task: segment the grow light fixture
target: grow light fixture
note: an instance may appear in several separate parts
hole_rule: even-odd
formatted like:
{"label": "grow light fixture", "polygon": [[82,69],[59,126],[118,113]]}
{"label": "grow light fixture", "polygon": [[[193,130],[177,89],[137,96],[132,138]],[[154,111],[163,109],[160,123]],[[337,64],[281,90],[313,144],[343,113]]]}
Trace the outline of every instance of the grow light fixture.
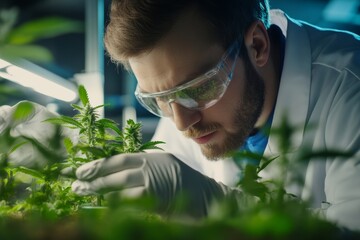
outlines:
{"label": "grow light fixture", "polygon": [[37,92],[57,99],[62,101],[69,102],[74,102],[77,98],[77,87],[70,82],[28,61],[24,60],[19,60],[14,63],[6,61],[7,60],[0,59],[0,77],[4,78],[21,85],[32,89]]}

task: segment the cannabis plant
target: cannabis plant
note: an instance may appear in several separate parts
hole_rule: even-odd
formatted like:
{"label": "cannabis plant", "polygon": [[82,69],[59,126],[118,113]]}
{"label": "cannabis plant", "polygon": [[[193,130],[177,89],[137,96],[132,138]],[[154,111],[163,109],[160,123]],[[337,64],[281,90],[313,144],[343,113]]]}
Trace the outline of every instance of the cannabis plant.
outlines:
{"label": "cannabis plant", "polygon": [[112,120],[105,118],[100,118],[96,110],[105,106],[103,105],[93,107],[91,106],[87,92],[84,86],[79,86],[78,91],[80,100],[83,105],[71,104],[74,109],[79,113],[72,117],[64,116],[48,119],[47,121],[55,124],[59,124],[64,127],[68,127],[74,131],[78,131],[79,138],[75,144],[70,138],[66,138],[64,142],[67,150],[69,154],[67,160],[70,166],[76,168],[81,164],[101,158],[109,157],[117,154],[126,153],[142,152],[148,149],[160,149],[157,145],[164,142],[158,141],[153,141],[142,143],[141,123],[135,123],[132,119],[128,119],[126,125],[122,131],[119,127],[117,123]]}
{"label": "cannabis plant", "polygon": [[[101,205],[101,197],[88,196],[84,197],[78,196],[71,191],[72,176],[62,174],[70,169],[74,170],[82,164],[97,159],[124,153],[139,152],[148,149],[160,149],[157,145],[163,142],[152,142],[142,143],[141,130],[141,124],[129,119],[126,125],[122,131],[113,120],[103,118],[101,120],[96,110],[102,106],[91,107],[87,93],[84,87],[80,86],[78,90],[81,104],[71,104],[79,113],[72,117],[60,116],[46,120],[47,122],[54,123],[55,131],[54,135],[46,141],[46,146],[35,139],[24,136],[14,137],[10,136],[11,128],[5,129],[0,137],[1,149],[0,160],[0,212],[12,214],[19,213],[23,215],[30,214],[40,214],[41,216],[53,218],[71,215],[78,211],[79,207],[86,204],[95,205]],[[13,166],[8,163],[8,156],[24,144],[30,144],[36,148],[42,159],[48,159],[45,165],[32,168],[24,166]],[[31,103],[25,102],[18,107],[13,117],[20,121],[32,113],[33,109]],[[64,137],[61,131],[62,127],[68,127],[77,133],[78,139],[73,140],[69,137]],[[20,198],[16,196],[15,189],[25,184],[27,185],[26,194]],[[61,148],[66,148],[66,154],[58,154]],[[26,183],[21,182],[24,178]],[[21,176],[19,179],[14,176]]]}
{"label": "cannabis plant", "polygon": [[15,138],[10,135],[10,129],[5,129],[0,136],[0,145],[1,149],[0,156],[0,201],[3,201],[3,205],[12,199],[14,194],[14,186],[15,188],[14,179],[14,169],[9,168],[9,155],[13,152],[19,147],[24,144],[24,142],[20,142]]}
{"label": "cannabis plant", "polygon": [[[78,206],[89,200],[82,198],[72,193],[70,185],[71,181],[61,176],[60,172],[66,165],[64,162],[65,156],[61,155],[58,150],[61,149],[62,139],[59,127],[56,127],[54,134],[50,139],[46,139],[47,146],[34,139],[27,136],[20,136],[14,137],[11,133],[13,127],[7,127],[2,132],[0,136],[1,155],[0,178],[0,213],[11,215],[18,215],[22,216],[32,214],[38,214],[48,217],[54,217],[68,215],[77,210]],[[38,154],[37,158],[47,159],[46,164],[36,166],[32,168],[16,165],[9,160],[12,154],[23,145],[29,145],[35,148]],[[12,122],[18,122],[25,121],[28,116],[33,114],[34,108],[32,104],[28,102],[20,102],[12,116]]]}
{"label": "cannabis plant", "polygon": [[[16,169],[11,166],[9,159],[11,154],[17,150],[20,147],[26,143],[25,139],[20,137],[16,137],[12,136],[10,127],[6,127],[0,134],[0,213],[10,211],[14,201],[15,201],[16,188],[15,177]],[[14,113],[12,117],[12,122],[20,121],[33,111],[32,105],[25,103],[20,103]]]}
{"label": "cannabis plant", "polygon": [[[72,104],[72,106],[78,113],[72,117],[64,116],[48,119],[47,122],[58,124],[64,127],[68,127],[74,131],[78,131],[79,138],[74,142],[69,138],[64,138],[64,144],[67,150],[68,154],[66,161],[67,167],[74,170],[82,164],[88,162],[101,158],[109,157],[117,154],[126,153],[142,152],[148,149],[160,149],[157,145],[164,142],[158,141],[153,141],[142,143],[141,123],[135,123],[132,119],[128,119],[126,125],[122,131],[114,121],[106,118],[100,118],[96,110],[104,105],[92,107],[89,100],[88,93],[82,84],[78,89],[79,97],[82,105]],[[97,204],[101,206],[101,196],[97,198]]]}

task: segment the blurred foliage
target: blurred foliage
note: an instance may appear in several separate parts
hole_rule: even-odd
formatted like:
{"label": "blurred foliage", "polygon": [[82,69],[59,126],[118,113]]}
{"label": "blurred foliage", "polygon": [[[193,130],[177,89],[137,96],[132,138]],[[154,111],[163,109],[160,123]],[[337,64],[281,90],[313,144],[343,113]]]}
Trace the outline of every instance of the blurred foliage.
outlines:
{"label": "blurred foliage", "polygon": [[[74,179],[73,171],[84,163],[126,152],[138,152],[147,149],[160,149],[156,146],[163,142],[155,142],[141,143],[141,124],[129,119],[123,131],[119,129],[115,122],[106,118],[101,119],[95,110],[102,106],[91,107],[86,89],[79,85],[79,94],[82,105],[71,104],[80,113],[73,117],[61,116],[45,120],[54,124],[55,130],[54,136],[47,141],[47,146],[34,139],[24,136],[15,138],[11,134],[11,129],[7,128],[0,134],[0,143],[3,143],[1,151],[0,180],[0,214],[11,215],[19,215],[27,216],[35,213],[46,218],[52,219],[75,214],[82,205],[101,205],[101,197],[92,196],[80,197],[71,191],[71,183]],[[9,157],[22,144],[30,144],[36,148],[43,158],[47,159],[47,163],[39,168],[30,168],[23,166],[12,166]],[[21,122],[34,112],[34,108],[30,102],[20,102],[12,115],[12,121]],[[14,197],[14,190],[19,184],[19,178],[15,178],[18,174],[26,175],[31,181],[26,189],[28,194],[24,199],[19,200]],[[71,128],[79,133],[79,138],[75,143],[68,137],[62,136],[61,126]],[[56,149],[60,149],[64,144],[67,151],[66,155],[60,155]],[[112,131],[110,135],[108,129]]]}
{"label": "blurred foliage", "polygon": [[34,43],[39,40],[59,36],[64,34],[84,31],[84,27],[82,22],[81,22],[60,17],[48,17],[30,21],[17,25],[18,13],[19,15],[17,8],[13,8],[9,9],[0,9],[0,57],[4,57],[5,59],[9,59],[26,58],[24,59],[40,62],[45,62],[52,61],[53,59],[51,52],[43,46]]}
{"label": "blurred foliage", "polygon": [[[58,125],[70,127],[80,132],[79,142],[70,142],[62,137],[57,129],[50,148],[46,148],[35,140],[25,137],[15,138],[10,135],[11,129],[3,130],[0,137],[1,156],[0,173],[0,239],[152,239],[352,239],[360,239],[360,233],[342,228],[309,211],[308,204],[285,192],[285,179],[288,173],[294,171],[294,165],[287,155],[292,147],[291,137],[297,129],[288,125],[285,117],[280,128],[271,130],[277,136],[282,147],[279,155],[270,157],[256,155],[246,152],[233,153],[234,158],[261,160],[259,166],[247,165],[244,170],[246,175],[239,181],[239,187],[244,191],[244,196],[257,196],[260,200],[240,209],[237,203],[225,200],[212,205],[206,218],[193,220],[179,211],[167,216],[159,215],[156,211],[156,200],[144,197],[137,199],[109,199],[106,207],[87,207],[82,204],[96,203],[93,197],[86,198],[75,196],[70,189],[71,179],[61,175],[62,171],[68,167],[76,167],[87,161],[120,153],[126,149],[142,151],[140,127],[137,123],[129,121],[127,126],[121,131],[112,120],[100,120],[95,110],[102,106],[91,107],[85,89],[80,85],[79,92],[82,105],[72,105],[79,113],[72,118],[62,116],[47,120]],[[49,160],[49,164],[40,169],[9,166],[8,157],[19,147],[29,142],[38,148]],[[353,156],[349,153],[328,150],[314,153],[304,150],[302,154],[297,155],[296,161],[305,161],[322,156]],[[279,165],[281,174],[270,181],[263,181],[258,173],[275,163]],[[32,180],[27,189],[27,195],[17,199],[16,193],[20,183],[17,174],[31,175]],[[29,103],[20,105],[13,116],[15,120],[25,119],[33,110]],[[67,156],[54,155],[52,148],[56,149],[62,142],[67,148]],[[303,183],[303,179],[293,178],[298,183]],[[148,145],[156,148],[158,142]],[[180,209],[181,205],[173,208]],[[180,205],[185,203],[179,200]],[[129,146],[124,149],[124,144]]]}
{"label": "blurred foliage", "polygon": [[196,239],[275,239],[358,239],[359,233],[352,233],[341,230],[331,223],[309,215],[307,209],[300,207],[298,203],[286,204],[281,211],[260,205],[256,208],[237,216],[228,216],[224,215],[220,218],[209,217],[195,222],[185,218],[177,218],[165,219],[144,209],[145,201],[121,201],[116,208],[102,209],[83,209],[76,215],[69,216],[53,221],[49,221],[34,215],[25,219],[13,218],[0,218],[0,239],[7,239],[125,239]]}
{"label": "blurred foliage", "polygon": [[[61,176],[60,172],[64,165],[64,156],[59,155],[54,149],[59,149],[62,144],[63,135],[62,137],[59,126],[57,127],[54,136],[50,139],[47,146],[46,146],[34,139],[25,136],[13,137],[11,128],[6,128],[0,134],[1,154],[0,175],[0,215],[3,215],[23,217],[27,215],[38,214],[47,218],[52,219],[62,216],[69,215],[78,209],[79,205],[90,202],[91,199],[77,196],[71,190],[71,180]],[[36,169],[31,169],[24,166],[13,166],[10,160],[10,155],[20,147],[26,144],[30,144],[35,147],[44,158],[49,160],[46,165]],[[20,102],[12,115],[12,122],[22,122],[34,113],[34,106],[29,102]]]}

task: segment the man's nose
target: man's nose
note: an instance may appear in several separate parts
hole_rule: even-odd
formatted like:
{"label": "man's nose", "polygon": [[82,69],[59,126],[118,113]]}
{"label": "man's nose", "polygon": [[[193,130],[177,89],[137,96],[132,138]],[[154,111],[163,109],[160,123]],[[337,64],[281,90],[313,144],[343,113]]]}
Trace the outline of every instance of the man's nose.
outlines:
{"label": "man's nose", "polygon": [[194,110],[186,108],[174,102],[171,105],[173,115],[172,117],[175,124],[178,130],[183,131],[187,130],[189,128],[201,120],[201,114],[199,110]]}

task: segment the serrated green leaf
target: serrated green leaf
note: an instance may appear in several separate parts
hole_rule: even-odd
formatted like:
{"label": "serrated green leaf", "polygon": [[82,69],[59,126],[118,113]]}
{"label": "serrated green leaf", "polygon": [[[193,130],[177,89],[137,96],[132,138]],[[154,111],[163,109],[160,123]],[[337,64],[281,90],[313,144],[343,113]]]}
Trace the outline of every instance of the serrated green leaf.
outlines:
{"label": "serrated green leaf", "polygon": [[74,119],[70,117],[66,116],[59,116],[61,117],[54,118],[50,118],[45,120],[45,122],[49,122],[54,124],[65,125],[73,125],[75,127],[79,128],[83,128],[82,124]]}
{"label": "serrated green leaf", "polygon": [[86,146],[78,146],[79,149],[85,152],[89,152],[93,154],[96,158],[101,158],[106,157],[106,153],[101,148]]}
{"label": "serrated green leaf", "polygon": [[20,102],[17,106],[13,114],[13,119],[16,120],[21,120],[25,119],[31,115],[34,111],[34,107],[30,102],[24,101],[26,102]]}
{"label": "serrated green leaf", "polygon": [[77,114],[73,116],[73,120],[74,119],[80,120],[86,118],[86,116],[85,116],[81,113],[79,114]]}
{"label": "serrated green leaf", "polygon": [[263,183],[258,182],[259,177],[257,174],[257,167],[249,164],[245,166],[244,177],[240,180],[239,184],[241,188],[242,189],[249,194],[256,196],[263,200],[265,200],[266,194],[268,193],[268,189],[266,185]]}
{"label": "serrated green leaf", "polygon": [[63,141],[64,143],[64,145],[68,153],[72,152],[72,149],[74,145],[71,139],[67,137],[65,137]]}
{"label": "serrated green leaf", "polygon": [[151,142],[147,142],[141,145],[143,146],[140,147],[140,151],[148,150],[153,149],[164,150],[156,145],[160,144],[164,144],[166,142],[160,141],[149,141]]}
{"label": "serrated green leaf", "polygon": [[64,162],[60,163],[57,163],[59,168],[59,169],[63,169],[71,166],[71,163],[69,162]]}
{"label": "serrated green leaf", "polygon": [[55,163],[51,165],[50,168],[51,171],[58,171],[59,169],[60,166],[61,168],[61,164],[59,163]]}
{"label": "serrated green leaf", "polygon": [[101,104],[103,105],[99,105],[95,107],[93,107],[93,110],[95,110],[99,108],[105,107],[105,104]]}
{"label": "serrated green leaf", "polygon": [[126,123],[128,124],[126,125],[132,126],[137,124],[139,123],[135,123],[133,119],[128,119]]}
{"label": "serrated green leaf", "polygon": [[247,182],[243,182],[245,183],[241,184],[241,188],[249,194],[259,197],[260,199],[264,201],[268,192],[268,189],[265,184],[259,182],[253,181],[249,181]]}
{"label": "serrated green leaf", "polygon": [[79,111],[83,111],[85,109],[83,107],[76,104],[71,104],[71,106],[75,109]]}
{"label": "serrated green leaf", "polygon": [[110,134],[104,134],[103,139],[103,141],[108,142],[112,142],[112,141],[116,142],[116,137],[114,135]]}
{"label": "serrated green leaf", "polygon": [[96,121],[96,122],[100,124],[106,128],[110,129],[117,133],[118,135],[122,135],[122,131],[119,129],[118,124],[114,121],[109,119],[103,118],[105,119],[100,119]]}
{"label": "serrated green leaf", "polygon": [[280,156],[276,156],[276,157],[269,159],[265,161],[260,164],[257,170],[257,173],[261,173],[259,172],[261,171],[267,167],[270,163],[279,157]]}
{"label": "serrated green leaf", "polygon": [[86,106],[90,104],[90,103],[87,91],[83,85],[80,85],[78,88],[79,97],[84,107],[85,106]]}
{"label": "serrated green leaf", "polygon": [[15,169],[16,172],[20,172],[31,176],[35,178],[43,180],[45,179],[45,175],[40,172],[36,170],[31,169],[23,166],[20,166],[16,168]]}

